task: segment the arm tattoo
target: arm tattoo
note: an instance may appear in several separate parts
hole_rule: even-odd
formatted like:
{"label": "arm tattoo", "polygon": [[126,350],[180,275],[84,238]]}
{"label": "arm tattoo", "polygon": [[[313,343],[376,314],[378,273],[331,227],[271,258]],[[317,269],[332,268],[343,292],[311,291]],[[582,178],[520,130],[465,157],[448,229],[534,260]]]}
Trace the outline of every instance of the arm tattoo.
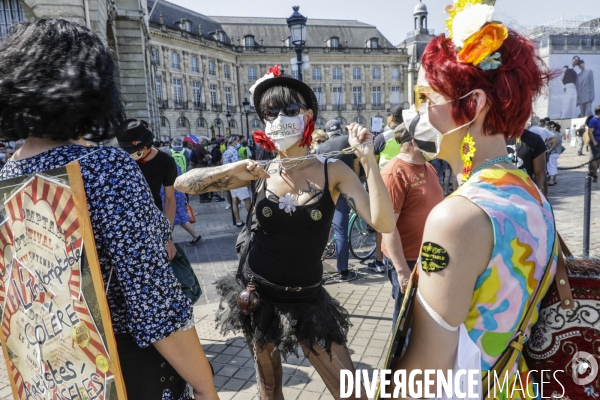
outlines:
{"label": "arm tattoo", "polygon": [[348,194],[342,193],[342,195],[347,202],[354,211],[357,212],[356,203],[354,199],[355,198],[350,197]]}
{"label": "arm tattoo", "polygon": [[224,172],[224,166],[218,166],[220,167],[208,168],[199,168],[178,177],[176,183],[185,193],[194,194],[200,194],[213,191],[226,190],[231,185],[232,177],[228,175],[225,175],[217,178],[216,176]]}

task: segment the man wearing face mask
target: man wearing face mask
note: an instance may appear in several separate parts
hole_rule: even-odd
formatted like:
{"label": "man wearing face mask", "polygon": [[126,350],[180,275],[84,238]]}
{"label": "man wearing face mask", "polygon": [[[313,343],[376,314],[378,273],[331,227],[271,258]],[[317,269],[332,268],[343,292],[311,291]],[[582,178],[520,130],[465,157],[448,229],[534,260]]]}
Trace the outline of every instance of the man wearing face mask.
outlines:
{"label": "man wearing face mask", "polygon": [[[129,154],[137,163],[148,184],[157,208],[163,212],[169,221],[171,229],[169,240],[166,249],[169,259],[173,259],[177,251],[172,239],[172,233],[176,209],[174,185],[177,175],[177,167],[174,159],[167,154],[152,147],[153,135],[147,122],[139,119],[127,119],[121,125],[117,134],[118,145]],[[164,186],[165,195],[164,210],[163,210],[160,189]]]}
{"label": "man wearing face mask", "polygon": [[390,234],[383,234],[382,249],[389,279],[392,284],[392,296],[395,300],[392,328],[394,330],[402,302],[404,289],[401,283],[407,281],[414,267],[419,256],[420,247],[426,220],[429,213],[444,198],[435,169],[427,161],[415,145],[412,135],[402,122],[394,131],[394,140],[400,147],[400,153],[386,164],[381,171],[382,177],[392,200],[396,224],[396,228]]}
{"label": "man wearing face mask", "polygon": [[[240,215],[238,207],[240,201],[244,201],[246,208],[249,212],[251,204],[250,199],[250,194],[247,187],[242,187],[240,188],[230,190],[232,204],[232,208],[236,221],[236,225],[239,229],[244,226],[244,222],[240,219]],[[238,152],[239,148],[239,138],[235,135],[231,135],[228,139],[228,148],[223,154],[223,165],[234,163],[240,161]]]}

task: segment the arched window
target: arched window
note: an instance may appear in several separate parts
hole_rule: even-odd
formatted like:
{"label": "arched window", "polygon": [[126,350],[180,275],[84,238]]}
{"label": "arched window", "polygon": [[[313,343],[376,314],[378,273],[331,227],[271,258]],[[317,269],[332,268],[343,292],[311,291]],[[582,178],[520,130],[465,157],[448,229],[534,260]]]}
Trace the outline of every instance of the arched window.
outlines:
{"label": "arched window", "polygon": [[197,127],[200,128],[207,128],[208,125],[207,124],[206,120],[203,118],[199,118],[197,121]]}
{"label": "arched window", "polygon": [[18,0],[0,0],[0,41],[6,39],[10,34],[14,26],[26,20],[25,19],[22,5],[20,3]]}
{"label": "arched window", "polygon": [[365,125],[366,121],[364,117],[360,116],[357,116],[354,120],[354,122],[359,123],[357,124]]}
{"label": "arched window", "polygon": [[251,121],[251,127],[254,128],[260,128],[262,125],[261,121],[259,119],[255,119]]}
{"label": "arched window", "polygon": [[369,47],[373,49],[375,49],[379,48],[378,38],[371,38],[369,41]]}
{"label": "arched window", "polygon": [[168,127],[168,121],[166,117],[162,116],[161,115],[160,120],[161,127]]}
{"label": "arched window", "polygon": [[178,118],[177,125],[178,128],[184,128],[189,127],[189,124],[186,118],[182,116]]}

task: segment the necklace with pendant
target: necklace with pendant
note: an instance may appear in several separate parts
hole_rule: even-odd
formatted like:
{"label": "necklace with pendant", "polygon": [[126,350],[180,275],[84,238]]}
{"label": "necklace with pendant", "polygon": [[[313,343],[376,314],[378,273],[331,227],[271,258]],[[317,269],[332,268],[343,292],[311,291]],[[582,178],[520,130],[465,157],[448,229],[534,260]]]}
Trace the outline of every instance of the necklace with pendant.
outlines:
{"label": "necklace with pendant", "polygon": [[283,171],[288,170],[297,166],[301,164],[306,160],[302,159],[295,163],[285,166],[284,166],[281,164],[279,164],[278,169],[279,174],[281,174]]}

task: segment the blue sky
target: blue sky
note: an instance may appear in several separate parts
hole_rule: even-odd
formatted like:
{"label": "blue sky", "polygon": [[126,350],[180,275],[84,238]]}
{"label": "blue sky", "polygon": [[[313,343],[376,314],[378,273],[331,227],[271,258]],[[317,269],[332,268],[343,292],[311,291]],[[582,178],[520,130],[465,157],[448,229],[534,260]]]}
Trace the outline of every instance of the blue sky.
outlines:
{"label": "blue sky", "polygon": [[[246,16],[287,18],[293,13],[292,6],[299,5],[301,13],[309,18],[324,19],[324,18],[357,20],[374,25],[395,45],[405,39],[407,32],[411,30],[413,25],[412,18],[414,7],[419,0],[291,0],[257,0],[169,0],[174,3],[209,16]],[[506,23],[513,27],[527,27],[543,24],[561,17],[570,18],[581,16],[600,17],[600,6],[598,0],[496,0],[496,19]],[[443,11],[444,6],[453,2],[449,0],[424,0],[429,12],[428,20],[429,28],[435,29],[436,35],[444,31],[444,20],[446,15]]]}

